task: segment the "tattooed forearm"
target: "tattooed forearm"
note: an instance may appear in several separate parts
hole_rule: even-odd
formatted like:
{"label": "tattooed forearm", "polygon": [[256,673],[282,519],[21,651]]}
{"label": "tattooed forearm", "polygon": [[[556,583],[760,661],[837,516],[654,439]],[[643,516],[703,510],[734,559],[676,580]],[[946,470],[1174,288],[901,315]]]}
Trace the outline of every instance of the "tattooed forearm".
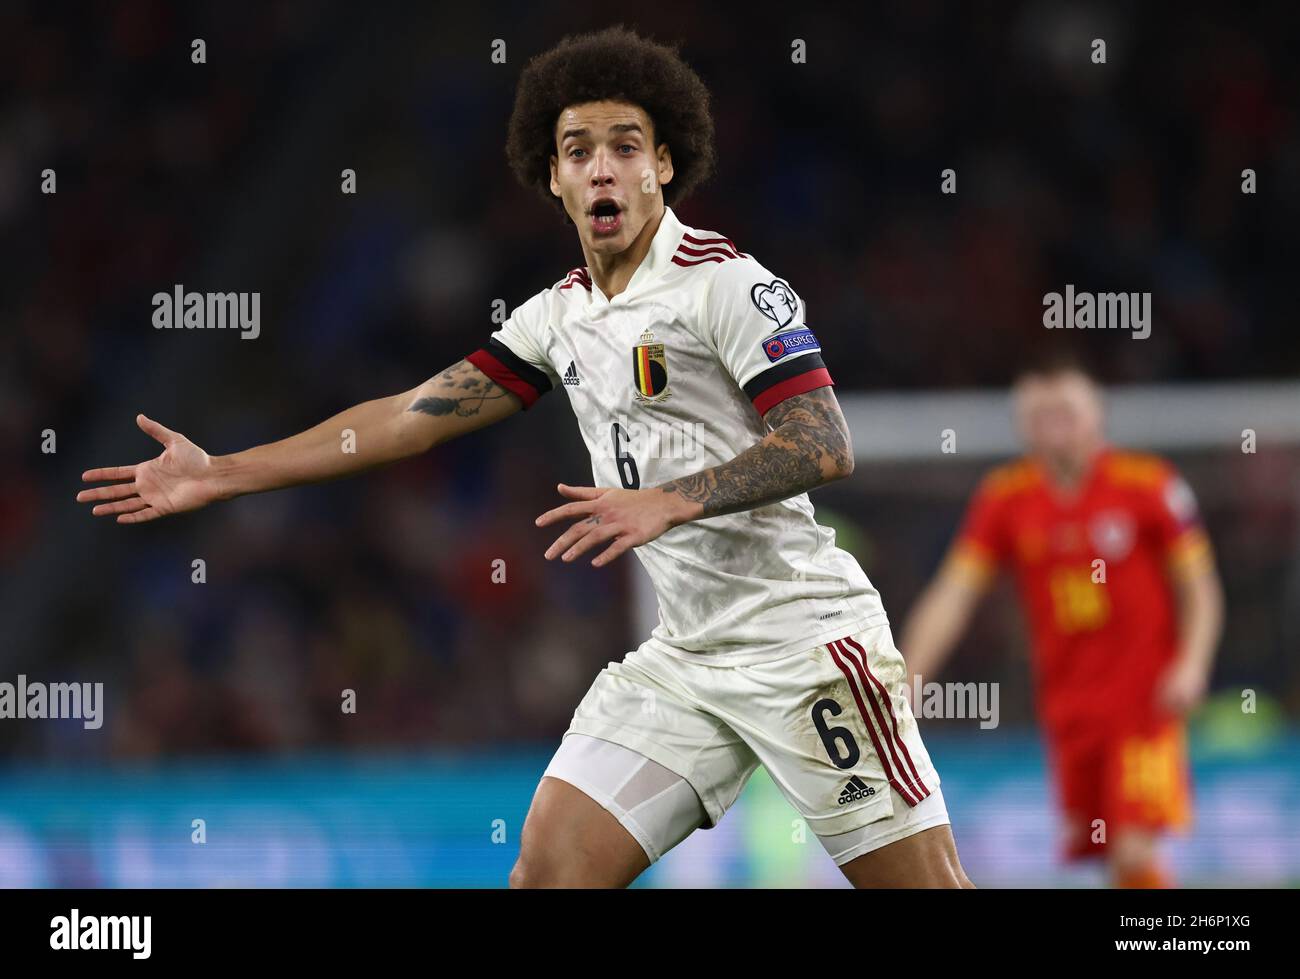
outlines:
{"label": "tattooed forearm", "polygon": [[825,387],[783,401],[764,416],[773,429],[764,439],[725,464],[666,483],[659,488],[703,505],[702,518],[736,512],[777,502],[852,472],[852,452],[847,427],[831,388]]}
{"label": "tattooed forearm", "polygon": [[432,393],[417,399],[407,410],[434,416],[453,415],[464,418],[477,415],[486,403],[508,397],[508,392],[483,374],[466,361],[462,361],[442,371],[425,385],[432,389]]}
{"label": "tattooed forearm", "polygon": [[675,493],[703,506],[702,517],[721,515],[770,504],[805,491],[824,481],[816,459],[799,447],[773,441],[771,435],[766,439],[747,450],[728,463],[669,482],[661,487],[665,492]]}

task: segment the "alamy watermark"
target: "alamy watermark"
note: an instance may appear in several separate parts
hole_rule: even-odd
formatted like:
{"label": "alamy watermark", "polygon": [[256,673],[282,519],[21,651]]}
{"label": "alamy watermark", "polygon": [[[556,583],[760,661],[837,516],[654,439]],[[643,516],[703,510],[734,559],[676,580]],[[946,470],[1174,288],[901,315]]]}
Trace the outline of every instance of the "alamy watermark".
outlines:
{"label": "alamy watermark", "polygon": [[16,683],[0,682],[0,720],[13,719],[82,719],[84,728],[97,731],[102,725],[103,683],[46,683],[38,681],[29,682],[24,674],[19,674]]}
{"label": "alamy watermark", "polygon": [[956,719],[979,718],[981,730],[995,728],[999,725],[999,684],[995,682],[987,683],[923,682],[920,673],[912,677],[911,701],[913,714],[919,718],[936,719]]}
{"label": "alamy watermark", "polygon": [[237,329],[241,331],[241,339],[256,339],[260,334],[260,292],[245,293],[185,292],[183,285],[177,283],[171,293],[159,292],[152,296],[153,313],[152,322],[155,329]]}
{"label": "alamy watermark", "polygon": [[152,916],[146,915],[84,915],[76,908],[72,908],[69,914],[54,916],[50,922],[51,933],[49,942],[51,950],[119,950],[130,951],[134,960],[150,959],[151,947]]}
{"label": "alamy watermark", "polygon": [[1053,292],[1045,294],[1043,298],[1044,311],[1042,324],[1049,329],[1129,329],[1133,339],[1146,339],[1151,332],[1151,293],[1104,293],[1076,292],[1073,284],[1067,284],[1064,294]]}
{"label": "alamy watermark", "polygon": [[649,422],[630,421],[622,415],[618,421],[608,426],[602,422],[594,426],[592,439],[598,455],[607,458],[619,458],[627,456],[643,458],[698,460],[702,455],[706,426],[699,422]]}

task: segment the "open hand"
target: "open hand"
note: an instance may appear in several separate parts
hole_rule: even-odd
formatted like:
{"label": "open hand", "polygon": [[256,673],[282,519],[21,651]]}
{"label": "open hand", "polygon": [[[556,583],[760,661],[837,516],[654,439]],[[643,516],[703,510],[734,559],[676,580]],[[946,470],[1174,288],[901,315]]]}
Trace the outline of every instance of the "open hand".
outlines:
{"label": "open hand", "polygon": [[578,487],[559,484],[557,488],[561,495],[574,501],[545,512],[535,520],[536,526],[543,527],[565,519],[582,518],[562,534],[545,552],[546,560],[562,554],[562,561],[569,562],[591,549],[609,541],[613,542],[591,562],[593,566],[599,567],[609,563],[631,548],[652,541],[687,518],[682,511],[688,504],[675,494],[658,489],[637,489]]}
{"label": "open hand", "polygon": [[117,523],[140,523],[163,516],[201,508],[218,498],[211,457],[203,450],[183,436],[140,414],[135,418],[140,429],[164,446],[162,453],[154,459],[135,465],[94,469],[83,472],[83,482],[121,481],[107,486],[83,490],[76,496],[77,502],[95,502],[92,512],[95,516],[116,515]]}

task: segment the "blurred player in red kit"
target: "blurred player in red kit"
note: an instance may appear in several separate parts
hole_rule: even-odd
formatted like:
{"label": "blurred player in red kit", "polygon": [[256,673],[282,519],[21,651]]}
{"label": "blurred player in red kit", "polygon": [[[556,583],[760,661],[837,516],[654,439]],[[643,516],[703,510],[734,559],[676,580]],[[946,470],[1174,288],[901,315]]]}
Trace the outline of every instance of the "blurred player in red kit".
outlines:
{"label": "blurred player in red kit", "polygon": [[1014,387],[1016,411],[1027,456],[989,472],[974,495],[953,547],[906,622],[902,646],[912,683],[933,680],[965,628],[978,601],[1001,566],[1013,572],[1031,631],[1036,700],[1065,823],[1067,859],[1104,856],[1114,885],[1124,887],[1171,886],[1156,849],[1161,831],[1189,826],[1191,792],[1183,717],[1203,698],[1223,619],[1222,591],[1193,494],[1172,466],[1158,457],[1121,450],[1105,443],[1101,394],[1086,373],[1070,364],[1026,372]]}

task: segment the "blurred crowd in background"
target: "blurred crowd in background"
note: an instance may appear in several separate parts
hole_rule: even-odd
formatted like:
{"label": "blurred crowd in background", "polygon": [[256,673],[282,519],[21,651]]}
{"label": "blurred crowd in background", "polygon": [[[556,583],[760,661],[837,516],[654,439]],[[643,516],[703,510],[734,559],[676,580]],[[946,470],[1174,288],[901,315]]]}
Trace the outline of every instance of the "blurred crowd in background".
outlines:
{"label": "blurred crowd in background", "polygon": [[[546,564],[535,516],[558,503],[555,482],[590,483],[590,468],[562,393],[497,427],[362,479],[246,499],[144,527],[117,527],[74,502],[82,469],[152,458],[159,448],[133,425],[140,410],[218,454],[292,435],[357,402],[411,388],[487,340],[494,300],[513,308],[584,262],[573,229],[511,178],[502,152],[515,81],[526,60],[570,33],[611,23],[607,5],[571,6],[564,21],[532,4],[367,8],[288,1],[192,7],[146,0],[119,5],[14,3],[0,8],[0,228],[0,453],[1,678],[104,681],[108,722],[92,739],[76,723],[0,726],[0,752],[22,759],[473,745],[558,738],[594,674],[636,645],[627,557],[606,570]],[[1289,265],[1300,202],[1296,12],[1281,2],[1244,12],[1034,1],[975,12],[930,2],[893,4],[865,15],[805,5],[787,21],[669,0],[624,21],[680,49],[712,89],[721,165],[713,181],[676,209],[686,224],[727,234],[804,296],[840,391],[1001,386],[1049,344],[1071,342],[1107,383],[1294,379],[1300,366]],[[1196,453],[1177,460],[1202,498],[1230,597],[1228,631],[1216,684],[1261,683],[1296,716],[1300,688],[1284,606],[1296,600],[1300,456],[1265,446],[1256,457]],[[939,465],[856,476],[815,496],[882,593],[896,627],[949,539],[980,466]],[[1155,326],[1145,342],[1120,333],[1067,335],[1042,329],[1042,295],[1065,288],[1152,292]],[[193,290],[261,292],[261,337],[152,329],[150,296],[180,283]],[[1000,602],[968,644],[982,677],[1024,684],[1013,605]],[[791,38],[807,40],[807,64],[791,64]],[[1092,64],[1091,38],[1107,39],[1107,64]],[[938,192],[943,168],[957,171],[957,194]],[[342,169],[357,171],[357,194],[340,193]],[[56,171],[57,194],[39,193],[43,169]],[[1258,193],[1242,194],[1242,169],[1257,171]],[[490,61],[492,39],[507,41],[507,63]],[[343,690],[357,691],[357,714],[341,712]],[[192,39],[206,41],[206,64],[192,63]],[[1003,720],[1029,721],[1025,696]],[[39,451],[45,429],[56,433],[57,453]],[[491,581],[493,560],[505,560],[506,583]]]}

